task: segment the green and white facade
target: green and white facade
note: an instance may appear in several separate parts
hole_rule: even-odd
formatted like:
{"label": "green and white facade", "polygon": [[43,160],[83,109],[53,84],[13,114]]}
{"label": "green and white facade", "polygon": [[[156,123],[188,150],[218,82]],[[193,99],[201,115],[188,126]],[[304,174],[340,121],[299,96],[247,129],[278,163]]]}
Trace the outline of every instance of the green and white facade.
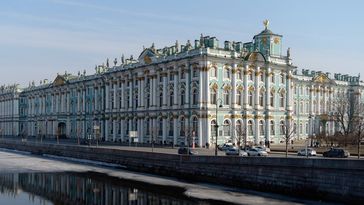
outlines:
{"label": "green and white facade", "polygon": [[333,121],[328,120],[334,111],[333,104],[336,94],[342,92],[354,92],[361,97],[364,93],[364,83],[360,81],[360,77],[320,72],[303,69],[299,71],[292,63],[289,49],[282,54],[282,36],[271,32],[267,27],[247,43],[225,41],[223,46],[219,47],[219,42],[215,37],[201,36],[199,40],[181,45],[177,42],[172,46],[158,49],[153,45],[149,48],[145,48],[137,59],[122,59],[120,64],[115,60],[112,67],[108,63],[95,67],[95,73],[91,75],[82,74],[74,75],[68,74],[58,75],[53,82],[42,81],[37,87],[33,82],[26,88],[21,89],[17,86],[2,87],[0,91],[0,123],[2,135],[42,136],[51,137],[62,135],[71,138],[94,138],[99,130],[101,139],[128,142],[130,131],[137,131],[138,142],[149,143],[154,139],[157,143],[178,144],[187,142],[187,136],[192,136],[198,146],[203,146],[207,143],[214,144],[216,135],[215,124],[219,125],[218,130],[218,143],[236,142],[237,138],[236,127],[242,126],[247,133],[247,140],[253,144],[278,143],[282,141],[281,124],[287,119],[292,119],[297,128],[295,139],[304,139],[320,131],[323,119],[327,124],[327,133],[333,134],[337,128]]}

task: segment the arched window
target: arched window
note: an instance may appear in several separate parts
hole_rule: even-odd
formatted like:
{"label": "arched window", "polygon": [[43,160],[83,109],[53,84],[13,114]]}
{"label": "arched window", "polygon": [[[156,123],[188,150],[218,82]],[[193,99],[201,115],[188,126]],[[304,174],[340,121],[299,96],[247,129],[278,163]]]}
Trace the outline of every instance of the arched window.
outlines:
{"label": "arched window", "polygon": [[297,104],[298,103],[294,102],[293,113],[296,114],[297,114]]}
{"label": "arched window", "polygon": [[241,70],[238,69],[236,73],[238,79],[241,80],[242,80]]}
{"label": "arched window", "polygon": [[198,94],[197,89],[194,89],[192,92],[192,99],[193,105],[197,105],[198,98]]}
{"label": "arched window", "polygon": [[146,95],[146,107],[150,107],[150,94],[149,91]]}
{"label": "arched window", "polygon": [[231,136],[230,133],[230,122],[227,120],[224,121],[223,133],[224,131],[224,136]]}
{"label": "arched window", "polygon": [[174,92],[171,90],[169,93],[169,105],[172,106],[173,106],[174,102]]}
{"label": "arched window", "polygon": [[251,72],[249,72],[248,76],[249,74],[249,80],[253,81],[253,73]]}
{"label": "arched window", "polygon": [[194,132],[194,136],[198,136],[198,118],[197,117],[193,117],[192,123],[193,129],[192,131]]}
{"label": "arched window", "polygon": [[295,122],[293,125],[293,130],[294,134],[297,134],[297,124]]}
{"label": "arched window", "polygon": [[275,81],[275,75],[273,73],[271,77],[271,82],[274,83]]}
{"label": "arched window", "polygon": [[237,120],[236,123],[235,127],[237,128],[235,128],[238,136],[242,137],[243,133],[242,126],[242,124],[240,120]]}
{"label": "arched window", "polygon": [[283,108],[284,108],[284,101],[285,99],[284,92],[280,92],[280,107]]}
{"label": "arched window", "polygon": [[275,101],[274,96],[274,91],[271,91],[270,94],[270,106],[273,107],[274,107],[274,99]]}
{"label": "arched window", "polygon": [[239,90],[237,90],[236,98],[237,102],[236,101],[237,105],[241,106],[241,91]]}
{"label": "arched window", "polygon": [[185,90],[181,90],[180,95],[181,93],[180,100],[180,105],[184,105],[185,103]]}
{"label": "arched window", "polygon": [[259,132],[260,136],[263,136],[265,132],[264,131],[264,124],[263,120],[260,120],[259,123]]}
{"label": "arched window", "polygon": [[309,134],[309,127],[307,122],[305,125],[305,128],[306,134]]}
{"label": "arched window", "polygon": [[[150,121],[148,118],[145,123],[145,130],[146,132],[145,133],[146,135],[150,135]],[[126,124],[129,125],[129,123]]]}
{"label": "arched window", "polygon": [[253,92],[249,90],[248,93],[248,102],[249,106],[253,106]]}
{"label": "arched window", "polygon": [[163,91],[161,90],[159,94],[159,102],[161,108],[163,104]]}
{"label": "arched window", "polygon": [[280,134],[283,135],[285,134],[285,126],[284,121],[281,121],[280,124]]}
{"label": "arched window", "polygon": [[215,67],[211,67],[210,73],[211,77],[217,77],[217,68]]}
{"label": "arched window", "polygon": [[248,135],[251,136],[253,135],[253,123],[250,119],[248,122]]}
{"label": "arched window", "polygon": [[185,119],[186,118],[182,117],[180,119],[180,136],[185,136]]}
{"label": "arched window", "polygon": [[304,109],[303,102],[300,102],[300,109],[299,107],[300,113],[304,113]]}
{"label": "arched window", "polygon": [[230,103],[230,93],[228,89],[224,89],[224,103],[225,105],[229,105]]}
{"label": "arched window", "polygon": [[159,136],[162,136],[163,134],[163,120],[161,117],[159,120],[158,130]]}
{"label": "arched window", "polygon": [[226,78],[230,78],[230,70],[227,68],[225,68],[224,71],[224,77]]}
{"label": "arched window", "polygon": [[217,98],[217,94],[215,89],[211,89],[210,92],[210,100],[211,104],[216,104]]}
{"label": "arched window", "polygon": [[271,122],[270,120],[270,133],[271,135],[275,135],[275,127],[273,119]]}
{"label": "arched window", "polygon": [[262,90],[260,90],[259,95],[259,104],[261,107],[264,106],[264,91]]}
{"label": "arched window", "polygon": [[214,120],[211,121],[210,129],[211,135],[212,137],[216,137],[216,121]]}
{"label": "arched window", "polygon": [[169,136],[173,136],[174,126],[174,121],[172,116],[169,120]]}
{"label": "arched window", "polygon": [[283,73],[280,74],[281,79],[281,83],[284,84],[285,82],[285,77]]}
{"label": "arched window", "polygon": [[299,132],[301,135],[303,132],[303,127],[302,123],[300,123]]}

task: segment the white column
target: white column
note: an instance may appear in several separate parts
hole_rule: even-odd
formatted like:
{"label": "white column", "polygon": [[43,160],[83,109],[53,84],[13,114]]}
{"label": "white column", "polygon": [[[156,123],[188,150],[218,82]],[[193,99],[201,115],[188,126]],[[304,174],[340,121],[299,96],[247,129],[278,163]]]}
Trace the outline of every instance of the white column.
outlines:
{"label": "white column", "polygon": [[248,104],[248,66],[246,66],[244,70],[244,90],[243,95],[244,93],[243,102],[243,106],[246,111]]}
{"label": "white column", "polygon": [[113,141],[115,141],[117,132],[118,132],[116,124],[118,122],[116,120],[112,120],[113,132]]}
{"label": "white column", "polygon": [[265,75],[265,85],[266,89],[265,96],[265,108],[268,109],[270,108],[270,95],[271,91],[270,86],[271,86],[270,84],[271,80],[270,82],[271,71],[272,73],[271,68],[268,68],[266,72],[268,72]]}
{"label": "white column", "polygon": [[139,131],[140,129],[139,136],[139,140],[142,144],[144,141],[145,132],[144,127],[145,119],[143,118],[141,118],[140,121],[141,123],[140,124]]}
{"label": "white column", "polygon": [[162,105],[163,107],[167,105],[167,96],[168,90],[167,79],[167,75],[165,74],[163,74],[163,101]]}
{"label": "white column", "polygon": [[255,109],[258,109],[259,107],[259,96],[260,92],[259,83],[259,77],[260,67],[257,67],[255,73],[256,71],[254,78],[255,82],[254,83],[255,87],[254,98],[254,105]]}
{"label": "white column", "polygon": [[237,64],[233,64],[232,69],[231,75],[232,77],[232,81],[231,79],[232,85],[232,92],[231,105],[233,109],[236,108],[237,104],[235,103],[237,103],[236,98],[236,74]]}
{"label": "white column", "polygon": [[108,126],[109,128],[109,120],[105,120],[105,141],[108,141],[109,133]]}
{"label": "white column", "polygon": [[167,118],[163,117],[162,121],[163,119],[163,138],[162,136],[163,143],[166,141],[168,133],[167,126],[168,123]]}
{"label": "white column", "polygon": [[132,81],[130,81],[129,88],[129,98],[130,96],[129,101],[129,105],[128,109],[133,107],[133,94],[132,90],[134,82]]}
{"label": "white column", "polygon": [[177,129],[178,125],[178,119],[176,118],[173,119],[175,129],[173,131],[173,142],[175,146],[177,143],[178,133],[179,135],[178,131],[180,130]]}
{"label": "white column", "polygon": [[[201,82],[199,83],[203,85],[202,87],[204,88],[202,93],[206,94],[205,95],[205,97],[203,97],[203,99],[206,103],[206,106],[208,106],[210,102],[210,96],[209,79],[209,74],[208,70],[205,69],[207,68],[203,68],[204,70],[201,74],[205,75],[204,76],[204,80]],[[201,96],[201,93],[200,94]]]}
{"label": "white column", "polygon": [[254,142],[255,144],[259,144],[259,139],[260,135],[259,130],[259,120],[260,119],[256,118],[254,120],[254,131],[255,129],[254,133],[253,137],[254,135]]}
{"label": "white column", "polygon": [[205,75],[205,71],[202,69],[204,68],[200,69],[199,82],[199,97],[198,104],[200,108],[203,107],[203,103],[204,101],[206,102],[210,102],[208,101],[206,100],[208,99],[204,99],[204,95],[206,95],[206,92],[204,92],[205,84],[207,83],[208,85],[208,83],[204,76]]}
{"label": "white column", "polygon": [[122,117],[120,120],[120,124],[119,127],[120,125],[121,137],[121,141],[125,141],[125,128],[124,127],[125,121]]}
{"label": "white column", "polygon": [[178,86],[178,75],[174,75],[173,73],[174,77],[174,92],[173,90],[174,94],[174,105],[178,105],[178,98],[179,94],[178,91],[179,91]]}
{"label": "white column", "polygon": [[110,95],[109,88],[109,83],[107,83],[109,82],[105,83],[105,108],[107,112],[109,109],[109,93]]}
{"label": "white column", "polygon": [[125,82],[123,79],[121,82],[121,103],[120,101],[121,105],[121,109],[125,111]]}
{"label": "white column", "polygon": [[189,101],[191,93],[190,91],[191,89],[190,80],[189,82],[190,74],[191,71],[189,66],[188,64],[186,65],[187,69],[185,73],[185,80],[186,84],[185,93],[185,105],[189,106],[187,105],[189,105]]}
{"label": "white column", "polygon": [[117,89],[118,85],[117,82],[118,82],[117,80],[115,84],[115,82],[113,82],[113,90],[114,104],[112,108],[113,110],[117,108]]}
{"label": "white column", "polygon": [[140,96],[140,100],[138,100],[142,103],[140,104],[142,108],[143,106],[143,110],[144,108],[145,110],[144,105],[145,107],[144,102],[145,95],[144,97],[145,92],[144,87],[145,87],[144,82],[145,82],[144,78],[145,80],[144,76],[143,79],[142,77],[140,81],[141,81],[140,95],[141,94]]}
{"label": "white column", "polygon": [[292,94],[291,81],[292,75],[291,77],[291,72],[290,70],[287,76],[286,74],[286,88],[287,92],[286,101],[286,110],[288,111],[292,111]]}
{"label": "white column", "polygon": [[[198,146],[201,147],[205,145],[208,140],[209,139],[203,139],[202,137],[204,133],[208,132],[208,129],[205,129],[205,125],[204,121],[205,122],[207,118],[203,118],[199,117],[198,120],[198,130],[196,132],[198,136],[197,135],[198,139]],[[204,129],[207,132],[203,132]],[[208,133],[207,136],[209,136]]]}
{"label": "white column", "polygon": [[316,93],[317,95],[317,105],[316,103],[317,109],[316,110],[317,114],[321,114],[320,109],[321,111],[321,105],[322,107],[321,102],[321,96],[320,91],[321,93],[321,88],[322,87],[318,86],[318,92]]}

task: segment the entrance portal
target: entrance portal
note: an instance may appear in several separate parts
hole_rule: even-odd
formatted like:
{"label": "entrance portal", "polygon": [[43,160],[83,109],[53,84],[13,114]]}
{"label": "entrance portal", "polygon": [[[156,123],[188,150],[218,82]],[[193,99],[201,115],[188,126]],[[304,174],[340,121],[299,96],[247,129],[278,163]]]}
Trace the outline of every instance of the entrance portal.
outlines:
{"label": "entrance portal", "polygon": [[67,138],[66,131],[66,123],[62,122],[61,121],[58,125],[58,134],[59,138]]}

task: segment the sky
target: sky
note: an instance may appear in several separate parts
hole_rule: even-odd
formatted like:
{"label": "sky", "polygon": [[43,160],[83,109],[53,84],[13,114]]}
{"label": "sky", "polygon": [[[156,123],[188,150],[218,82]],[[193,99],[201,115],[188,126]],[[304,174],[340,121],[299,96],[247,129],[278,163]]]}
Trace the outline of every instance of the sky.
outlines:
{"label": "sky", "polygon": [[76,75],[80,71],[86,70],[86,74],[93,74],[95,65],[100,65],[108,59],[120,58],[123,53],[127,58],[132,54],[135,58],[141,53],[143,46],[150,47],[153,42],[157,48],[174,45],[175,40],[184,45],[188,39],[192,40],[198,39],[201,33],[218,38],[222,47],[224,40],[248,42],[257,34],[264,29],[262,22],[266,19],[270,20],[269,28],[275,33],[283,35],[283,49],[290,47],[293,62],[299,69],[311,69],[334,73],[343,73],[357,76],[364,68],[364,54],[363,50],[364,42],[364,28],[363,24],[364,16],[364,1],[308,0],[303,1],[273,0],[246,1],[242,0],[185,0],[181,1],[163,0],[135,0],[131,1],[111,0],[0,0],[0,85],[18,83],[23,86],[27,86],[30,81],[35,81],[37,85],[40,80],[47,79],[53,81],[58,73],[62,74],[66,71]]}

